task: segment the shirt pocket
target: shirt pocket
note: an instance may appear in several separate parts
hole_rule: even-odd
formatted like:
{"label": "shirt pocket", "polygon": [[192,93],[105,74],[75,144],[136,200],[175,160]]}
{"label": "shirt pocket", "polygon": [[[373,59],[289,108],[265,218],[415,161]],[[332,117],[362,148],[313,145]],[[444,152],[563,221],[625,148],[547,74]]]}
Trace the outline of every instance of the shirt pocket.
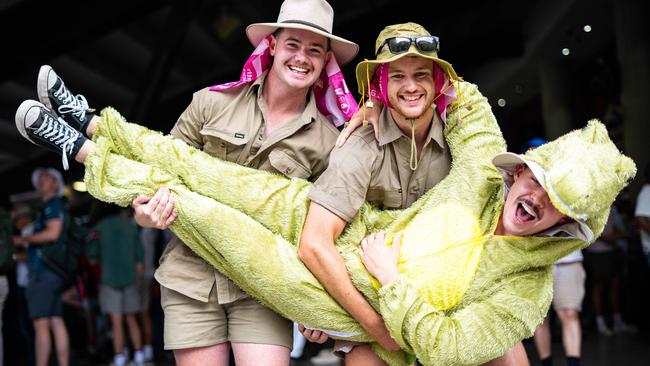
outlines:
{"label": "shirt pocket", "polygon": [[247,144],[250,138],[249,134],[242,132],[226,131],[211,129],[204,129],[200,132],[204,135],[204,140],[203,151],[224,160],[235,161]]}
{"label": "shirt pocket", "polygon": [[401,189],[391,189],[373,188],[369,188],[366,195],[366,199],[368,202],[381,209],[399,209],[402,205],[402,196]]}
{"label": "shirt pocket", "polygon": [[311,176],[311,170],[305,167],[297,161],[288,153],[280,149],[275,149],[270,153],[268,158],[270,163],[276,171],[286,176],[298,178],[307,179]]}

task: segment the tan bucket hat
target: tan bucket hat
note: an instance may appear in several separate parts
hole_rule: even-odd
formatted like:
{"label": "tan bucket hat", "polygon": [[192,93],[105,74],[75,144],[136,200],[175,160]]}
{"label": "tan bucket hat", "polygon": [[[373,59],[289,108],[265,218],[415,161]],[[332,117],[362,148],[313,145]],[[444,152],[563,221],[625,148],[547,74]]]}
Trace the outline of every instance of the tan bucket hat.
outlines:
{"label": "tan bucket hat", "polygon": [[247,36],[255,48],[268,35],[273,33],[279,28],[286,28],[306,30],[326,37],[331,40],[331,48],[339,65],[344,65],[348,63],[357,55],[359,48],[357,44],[332,34],[334,11],[328,2],[324,0],[285,0],[281,6],[277,21],[274,23],[256,23],[249,25],[246,29]]}
{"label": "tan bucket hat", "polygon": [[375,51],[377,55],[375,60],[365,60],[359,63],[356,68],[356,75],[359,93],[361,94],[368,92],[368,81],[372,81],[376,68],[379,64],[392,62],[406,56],[418,56],[432,60],[438,64],[452,79],[461,80],[457,75],[451,64],[439,58],[436,51],[425,52],[421,51],[412,43],[410,47],[406,52],[395,54],[394,55],[384,43],[387,39],[395,37],[408,37],[429,36],[431,35],[425,28],[418,24],[410,22],[407,23],[391,25],[384,28],[380,33],[376,40]]}

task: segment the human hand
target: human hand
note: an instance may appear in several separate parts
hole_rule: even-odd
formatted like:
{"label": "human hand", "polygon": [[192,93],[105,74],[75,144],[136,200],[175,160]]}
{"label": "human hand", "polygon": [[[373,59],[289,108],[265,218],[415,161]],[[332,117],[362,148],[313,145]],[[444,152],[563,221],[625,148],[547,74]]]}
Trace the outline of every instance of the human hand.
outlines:
{"label": "human hand", "polygon": [[396,234],[393,240],[393,245],[389,246],[385,239],[385,232],[378,232],[370,235],[363,239],[361,243],[361,248],[359,251],[361,258],[369,273],[373,276],[384,286],[391,283],[397,279],[400,275],[398,268],[399,250],[399,244],[401,240],[401,233]]}
{"label": "human hand", "polygon": [[14,246],[19,247],[25,248],[28,247],[29,242],[25,240],[24,237],[20,236],[13,236],[13,242]]}
{"label": "human hand", "polygon": [[314,330],[305,328],[304,324],[299,324],[298,329],[299,327],[299,330],[306,339],[311,342],[321,344],[325,342],[329,339],[329,336],[325,333],[319,330]]}
{"label": "human hand", "polygon": [[[355,113],[338,136],[335,146],[339,148],[343,146],[349,137],[357,128],[363,124],[364,116],[363,106]],[[379,117],[383,107],[383,102],[376,100],[366,102],[365,120],[371,125],[374,130],[376,140],[379,141]],[[368,107],[369,104],[373,107]]]}
{"label": "human hand", "polygon": [[157,228],[163,230],[168,228],[174,221],[178,215],[178,211],[174,208],[173,197],[168,188],[160,188],[153,197],[142,195],[135,198],[132,203],[134,211],[134,218],[137,224],[143,227]]}

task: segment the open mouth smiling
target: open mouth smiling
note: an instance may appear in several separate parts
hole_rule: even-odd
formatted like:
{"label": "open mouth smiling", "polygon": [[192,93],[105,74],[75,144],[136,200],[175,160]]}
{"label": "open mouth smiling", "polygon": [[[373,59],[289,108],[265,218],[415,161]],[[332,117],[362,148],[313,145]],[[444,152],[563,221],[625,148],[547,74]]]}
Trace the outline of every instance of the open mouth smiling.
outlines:
{"label": "open mouth smiling", "polygon": [[532,221],[540,219],[539,208],[530,200],[526,199],[522,199],[518,201],[516,209],[516,216],[518,220],[524,223],[532,222]]}
{"label": "open mouth smiling", "polygon": [[305,75],[310,71],[306,68],[303,68],[303,67],[289,65],[288,68],[293,72],[301,75]]}
{"label": "open mouth smiling", "polygon": [[404,95],[400,96],[400,99],[404,100],[409,103],[413,103],[418,101],[419,100],[424,96],[420,94],[421,95]]}

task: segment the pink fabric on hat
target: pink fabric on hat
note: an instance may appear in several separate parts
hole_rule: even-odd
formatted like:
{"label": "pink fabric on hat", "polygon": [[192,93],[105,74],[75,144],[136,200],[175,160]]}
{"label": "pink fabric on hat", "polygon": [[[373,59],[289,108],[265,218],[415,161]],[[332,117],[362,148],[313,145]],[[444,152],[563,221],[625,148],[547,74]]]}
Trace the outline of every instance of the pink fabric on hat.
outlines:
{"label": "pink fabric on hat", "polygon": [[[323,70],[319,78],[313,87],[316,103],[318,110],[330,120],[335,126],[339,127],[352,117],[352,116],[358,109],[357,103],[348,88],[343,75],[337,62],[333,54]],[[272,60],[270,53],[270,46],[271,34],[262,40],[245,63],[241,73],[239,81],[232,82],[211,86],[208,90],[217,91],[222,91],[254,81],[259,77],[270,67]]]}
{"label": "pink fabric on hat", "polygon": [[[457,95],[456,90],[447,74],[435,63],[433,63],[434,90],[436,107],[439,115],[443,122],[446,122],[446,112],[447,106],[457,100]],[[369,94],[371,99],[380,100],[386,107],[391,108],[387,95],[387,87],[389,63],[381,63],[376,69],[372,82],[369,87]]]}

